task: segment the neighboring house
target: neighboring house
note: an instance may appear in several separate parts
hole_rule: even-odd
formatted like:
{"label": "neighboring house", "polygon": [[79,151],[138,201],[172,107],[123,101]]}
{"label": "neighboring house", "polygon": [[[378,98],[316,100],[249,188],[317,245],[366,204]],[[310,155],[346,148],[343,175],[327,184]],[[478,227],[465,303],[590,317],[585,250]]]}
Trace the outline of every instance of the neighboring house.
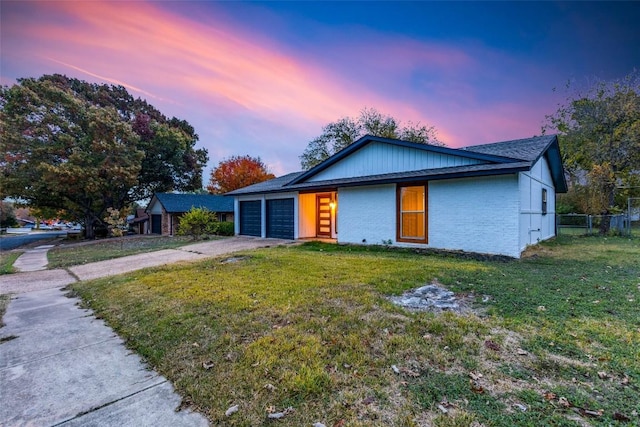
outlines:
{"label": "neighboring house", "polygon": [[220,195],[196,194],[156,193],[152,198],[148,206],[145,211],[150,217],[150,227],[148,232],[155,234],[170,235],[175,235],[180,221],[180,217],[193,208],[204,208],[216,213],[219,221],[234,221],[234,203],[232,198]]}
{"label": "neighboring house", "polygon": [[144,208],[137,208],[133,217],[128,221],[131,228],[135,230],[136,234],[149,234],[149,216]]}
{"label": "neighboring house", "polygon": [[370,136],[365,136],[310,170],[293,173],[227,193],[235,199],[235,234],[291,239],[310,238],[327,238],[342,243],[371,244],[448,249],[519,257],[526,246],[555,236],[555,194],[567,191],[557,137],[553,135],[454,149]]}

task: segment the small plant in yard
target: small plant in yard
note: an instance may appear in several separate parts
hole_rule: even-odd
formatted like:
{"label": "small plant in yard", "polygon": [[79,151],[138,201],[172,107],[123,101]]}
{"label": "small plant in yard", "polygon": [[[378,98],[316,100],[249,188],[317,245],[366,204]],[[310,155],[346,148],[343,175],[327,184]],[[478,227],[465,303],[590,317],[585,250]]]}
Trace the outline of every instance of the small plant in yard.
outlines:
{"label": "small plant in yard", "polygon": [[181,235],[191,236],[195,240],[200,240],[202,236],[216,234],[219,222],[218,221],[215,213],[205,208],[196,208],[194,207],[181,217],[178,227],[178,234]]}
{"label": "small plant in yard", "polygon": [[120,210],[110,207],[107,210],[108,215],[103,219],[107,225],[110,235],[114,237],[122,237],[125,233],[127,228],[126,211],[125,209]]}
{"label": "small plant in yard", "polygon": [[[74,284],[73,289],[155,368],[172,381],[181,395],[215,425],[277,425],[412,426],[579,426],[640,425],[640,321],[636,310],[640,295],[640,241],[618,238],[567,238],[547,243],[521,260],[476,260],[441,254],[418,254],[405,250],[311,243],[245,252],[233,263],[219,259],[138,272],[114,278]],[[393,305],[387,298],[436,280],[467,299],[475,299],[479,314],[412,312]]]}
{"label": "small plant in yard", "polygon": [[219,222],[218,225],[216,234],[222,236],[233,236],[234,234],[234,222],[226,221],[224,222]]}

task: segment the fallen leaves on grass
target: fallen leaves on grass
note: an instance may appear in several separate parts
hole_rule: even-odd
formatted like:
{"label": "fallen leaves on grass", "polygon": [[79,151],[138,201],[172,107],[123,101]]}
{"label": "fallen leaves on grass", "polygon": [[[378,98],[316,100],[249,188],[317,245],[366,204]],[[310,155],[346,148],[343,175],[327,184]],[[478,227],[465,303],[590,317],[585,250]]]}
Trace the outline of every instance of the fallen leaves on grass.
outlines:
{"label": "fallen leaves on grass", "polygon": [[499,344],[492,340],[486,340],[484,343],[485,347],[497,352],[498,352],[501,350],[501,346]]}

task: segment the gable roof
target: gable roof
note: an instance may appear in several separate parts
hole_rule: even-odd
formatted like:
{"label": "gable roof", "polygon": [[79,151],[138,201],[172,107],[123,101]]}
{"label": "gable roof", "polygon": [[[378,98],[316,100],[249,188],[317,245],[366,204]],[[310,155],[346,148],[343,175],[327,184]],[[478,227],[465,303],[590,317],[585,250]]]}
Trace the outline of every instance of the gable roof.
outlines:
{"label": "gable roof", "polygon": [[234,203],[232,198],[220,195],[198,194],[159,193],[155,193],[146,209],[153,205],[156,200],[161,204],[167,213],[182,213],[187,212],[192,208],[205,208],[213,212],[233,212],[234,208]]}
{"label": "gable roof", "polygon": [[483,153],[470,151],[466,152],[456,149],[395,139],[366,135],[324,161],[295,178],[290,184],[295,184],[304,181],[315,175],[355,152],[374,142],[379,142],[390,145],[405,147],[418,150],[469,158],[484,161],[499,163],[509,162],[511,159],[492,153]]}
{"label": "gable roof", "polygon": [[[250,186],[227,193],[233,196],[250,194],[307,190],[323,190],[334,189],[341,186],[357,186],[421,180],[437,180],[466,177],[510,174],[529,170],[543,155],[547,159],[557,193],[567,190],[557,137],[552,135],[473,146],[456,149],[372,136],[364,137],[307,171],[294,172],[272,180]],[[378,142],[420,150],[474,159],[482,163],[469,165],[407,171],[374,175],[350,177],[317,181],[308,181],[312,177],[372,142]]]}
{"label": "gable roof", "polygon": [[555,188],[557,192],[562,193],[567,191],[567,188],[559,145],[558,139],[556,135],[546,135],[537,137],[473,146],[462,148],[466,150],[486,154],[498,153],[515,159],[528,161],[533,166],[540,158],[544,156],[548,162]]}

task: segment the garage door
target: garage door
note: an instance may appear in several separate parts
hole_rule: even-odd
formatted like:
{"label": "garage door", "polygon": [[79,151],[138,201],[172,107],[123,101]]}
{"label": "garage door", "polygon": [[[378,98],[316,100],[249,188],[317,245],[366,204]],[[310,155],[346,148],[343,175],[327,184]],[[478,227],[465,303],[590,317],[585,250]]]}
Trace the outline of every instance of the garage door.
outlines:
{"label": "garage door", "polygon": [[240,234],[243,235],[256,236],[261,237],[261,201],[241,201],[239,205],[240,209]]}
{"label": "garage door", "polygon": [[267,200],[267,237],[287,239],[294,239],[294,201],[293,197],[288,199],[283,199]]}

